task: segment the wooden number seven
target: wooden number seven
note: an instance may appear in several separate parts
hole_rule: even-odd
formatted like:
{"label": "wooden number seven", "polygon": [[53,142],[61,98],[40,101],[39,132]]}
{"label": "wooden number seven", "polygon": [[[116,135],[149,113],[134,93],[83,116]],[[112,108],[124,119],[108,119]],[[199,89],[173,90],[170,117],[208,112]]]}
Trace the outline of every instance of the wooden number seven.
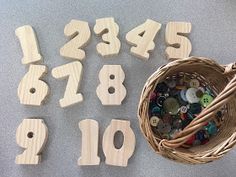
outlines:
{"label": "wooden number seven", "polygon": [[47,127],[42,119],[24,119],[20,125],[18,127],[16,133],[16,141],[19,146],[26,149],[22,154],[16,156],[15,163],[18,164],[37,164],[40,162],[41,158],[40,152],[41,152],[46,143],[48,135],[48,131]]}
{"label": "wooden number seven", "polygon": [[82,74],[82,65],[80,62],[76,61],[71,63],[70,63],[57,67],[52,70],[52,76],[57,79],[64,79],[65,77],[69,77],[65,92],[64,94],[64,98],[60,99],[60,106],[62,107],[66,107],[83,101],[83,97],[81,93],[77,93],[79,87]]}
{"label": "wooden number seven", "polygon": [[91,36],[91,34],[88,23],[83,21],[75,20],[71,20],[70,23],[69,23],[65,26],[64,33],[66,36],[71,38],[71,40],[60,49],[60,54],[61,56],[73,59],[83,60],[85,58],[85,54],[84,50],[80,49],[81,48],[87,45],[88,42]]}
{"label": "wooden number seven", "polygon": [[126,35],[126,39],[129,44],[133,45],[135,46],[131,47],[131,54],[132,54],[143,59],[149,59],[149,51],[154,50],[155,46],[154,39],[156,35],[160,29],[161,28],[161,24],[155,21],[148,19],[147,18],[146,22],[133,29],[129,32]]}
{"label": "wooden number seven", "polygon": [[183,36],[186,35],[190,33],[191,31],[191,23],[183,22],[169,22],[166,27],[165,38],[166,42],[168,46],[166,49],[167,58],[171,60],[179,59],[181,58],[185,58],[189,56],[191,52],[192,48],[192,46],[190,41],[187,37]]}
{"label": "wooden number seven", "polygon": [[97,19],[96,21],[96,25],[94,26],[94,30],[95,34],[100,35],[102,35],[102,38],[104,42],[97,44],[96,49],[97,47],[97,52],[104,57],[109,56],[116,55],[119,53],[121,44],[119,39],[117,38],[119,31],[119,27],[116,22],[115,24],[114,18],[110,17],[111,18],[105,18]]}

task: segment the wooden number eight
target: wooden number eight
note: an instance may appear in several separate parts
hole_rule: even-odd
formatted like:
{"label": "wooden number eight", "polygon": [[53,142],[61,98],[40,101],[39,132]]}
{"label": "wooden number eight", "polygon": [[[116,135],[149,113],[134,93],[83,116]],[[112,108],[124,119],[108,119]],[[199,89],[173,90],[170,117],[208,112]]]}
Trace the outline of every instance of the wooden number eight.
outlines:
{"label": "wooden number eight", "polygon": [[40,152],[41,152],[43,148],[46,143],[48,135],[48,131],[47,127],[42,119],[24,119],[20,125],[18,127],[16,133],[16,141],[19,146],[26,149],[25,150],[22,154],[16,156],[15,163],[18,164],[37,164],[40,162],[41,158]]}
{"label": "wooden number eight", "polygon": [[70,23],[69,23],[65,26],[64,33],[66,36],[71,38],[71,40],[63,46],[60,50],[60,54],[61,56],[73,59],[83,60],[85,58],[85,54],[84,50],[80,49],[85,46],[86,46],[91,36],[91,34],[89,26],[87,22],[76,20],[71,20]]}

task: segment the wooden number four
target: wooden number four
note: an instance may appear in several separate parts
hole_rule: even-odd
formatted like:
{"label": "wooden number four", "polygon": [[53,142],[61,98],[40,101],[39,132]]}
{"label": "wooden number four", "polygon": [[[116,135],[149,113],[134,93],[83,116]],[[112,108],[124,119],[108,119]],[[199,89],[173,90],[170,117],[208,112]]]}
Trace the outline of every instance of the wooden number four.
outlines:
{"label": "wooden number four", "polygon": [[71,38],[71,40],[60,49],[60,54],[61,56],[73,59],[83,60],[85,57],[85,52],[81,48],[86,46],[91,36],[91,34],[89,26],[87,22],[76,20],[71,20],[70,23],[69,23],[65,26],[64,33],[67,37]]}
{"label": "wooden number four", "polygon": [[46,72],[47,70],[46,66],[42,65],[30,65],[29,70],[20,82],[18,88],[18,95],[21,104],[38,106],[41,105],[41,104],[48,94],[49,92],[49,88],[47,84],[44,81],[40,80]]}
{"label": "wooden number four", "polygon": [[24,119],[20,125],[18,127],[16,133],[16,141],[19,146],[26,149],[25,150],[22,154],[16,156],[15,163],[18,164],[37,164],[40,162],[41,158],[40,152],[41,152],[43,148],[46,143],[48,135],[48,131],[47,127],[42,119]]}
{"label": "wooden number four", "polygon": [[114,18],[110,17],[111,18],[105,18],[97,19],[96,21],[96,25],[94,26],[94,30],[95,34],[100,35],[102,35],[102,38],[104,42],[97,44],[96,49],[97,47],[97,52],[104,57],[109,56],[116,55],[119,53],[121,44],[119,39],[117,38],[119,31],[119,27],[116,22],[115,24]]}
{"label": "wooden number four", "polygon": [[23,53],[22,64],[28,64],[38,62],[42,60],[42,57],[39,51],[37,40],[35,33],[32,27],[28,25],[27,25],[19,27],[15,31],[15,33],[18,38],[20,42]]}
{"label": "wooden number four", "polygon": [[83,97],[81,93],[77,93],[79,87],[82,74],[82,65],[79,61],[75,61],[75,62],[70,63],[57,67],[52,70],[52,76],[57,79],[64,79],[65,77],[69,77],[67,85],[65,90],[64,97],[59,101],[61,107],[66,107],[83,101]]}
{"label": "wooden number four", "polygon": [[133,29],[129,32],[126,35],[126,39],[129,44],[133,45],[135,46],[131,47],[131,54],[143,59],[149,59],[149,53],[147,52],[154,50],[155,46],[154,39],[156,35],[160,29],[161,28],[161,24],[155,21],[148,19],[147,18],[146,22]]}
{"label": "wooden number four", "polygon": [[191,23],[183,22],[169,22],[166,27],[165,38],[166,42],[168,46],[166,49],[167,58],[171,60],[179,59],[188,57],[190,55],[192,48],[192,46],[190,40],[186,37],[184,36],[191,32]]}
{"label": "wooden number four", "polygon": [[96,91],[98,97],[103,105],[120,105],[126,95],[126,89],[123,84],[122,84],[125,78],[125,74],[120,65],[104,65],[100,71],[99,76],[100,83],[97,88]]}

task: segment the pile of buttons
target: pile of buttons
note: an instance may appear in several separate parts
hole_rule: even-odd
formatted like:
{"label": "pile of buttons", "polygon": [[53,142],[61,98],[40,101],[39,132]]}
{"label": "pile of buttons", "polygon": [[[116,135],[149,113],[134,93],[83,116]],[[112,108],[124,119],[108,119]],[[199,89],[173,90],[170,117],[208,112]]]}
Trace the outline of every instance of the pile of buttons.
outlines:
{"label": "pile of buttons", "polygon": [[[190,75],[183,74],[185,75],[179,76],[178,77],[174,76],[166,78],[164,82],[157,83],[155,90],[150,94],[149,110],[150,124],[154,133],[158,135],[162,138],[169,139],[173,139],[177,133],[181,131],[206,107],[211,103],[216,96],[213,92],[208,86],[204,86],[196,77],[194,78]],[[218,125],[214,120],[209,122],[200,130],[189,139],[186,144],[191,146],[203,144],[207,143],[209,141],[210,137],[216,135],[218,131]],[[222,117],[222,111],[219,111],[215,116]]]}

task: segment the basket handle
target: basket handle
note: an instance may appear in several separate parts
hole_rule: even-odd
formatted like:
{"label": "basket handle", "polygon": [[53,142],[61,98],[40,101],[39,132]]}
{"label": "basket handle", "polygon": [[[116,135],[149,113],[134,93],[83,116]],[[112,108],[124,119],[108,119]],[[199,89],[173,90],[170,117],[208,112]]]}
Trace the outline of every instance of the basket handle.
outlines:
{"label": "basket handle", "polygon": [[213,118],[215,114],[221,107],[227,103],[235,96],[236,90],[236,73],[235,75],[236,69],[236,63],[232,63],[223,67],[225,68],[224,74],[234,74],[233,78],[211,103],[211,104],[206,107],[196,118],[192,120],[193,121],[174,137],[174,139],[170,140],[163,139],[159,144],[160,151],[163,147],[168,149],[169,148],[175,148],[179,147],[185,143],[190,137],[196,133],[204,126],[206,122],[208,122],[213,119]]}

